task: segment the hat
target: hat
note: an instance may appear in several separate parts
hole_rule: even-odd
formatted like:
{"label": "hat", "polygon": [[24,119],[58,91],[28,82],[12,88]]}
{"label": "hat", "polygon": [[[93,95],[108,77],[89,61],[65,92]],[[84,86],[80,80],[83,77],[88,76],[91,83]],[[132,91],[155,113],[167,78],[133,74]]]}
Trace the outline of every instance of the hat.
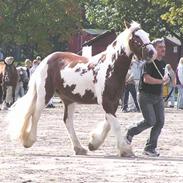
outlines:
{"label": "hat", "polygon": [[24,63],[25,63],[25,66],[29,66],[32,65],[32,61],[30,59],[26,59]]}
{"label": "hat", "polygon": [[14,57],[6,57],[4,61],[6,63],[4,64],[11,65],[14,61]]}
{"label": "hat", "polygon": [[163,44],[164,46],[165,42],[164,38],[158,38],[152,41],[153,46],[157,46],[157,44]]}
{"label": "hat", "polygon": [[37,56],[36,59],[37,60],[41,61],[41,57],[39,56]]}

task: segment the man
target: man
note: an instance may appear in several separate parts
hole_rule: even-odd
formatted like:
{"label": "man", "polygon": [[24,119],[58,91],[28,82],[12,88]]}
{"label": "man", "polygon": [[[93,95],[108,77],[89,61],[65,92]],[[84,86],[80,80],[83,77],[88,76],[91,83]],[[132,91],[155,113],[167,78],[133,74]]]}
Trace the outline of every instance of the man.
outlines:
{"label": "man", "polygon": [[167,64],[165,67],[165,75],[166,73],[169,77],[169,81],[166,86],[168,87],[168,92],[170,95],[167,100],[168,100],[168,102],[167,106],[171,108],[173,108],[175,103],[175,93],[176,81],[176,77],[175,73],[172,68],[170,64]]}
{"label": "man", "polygon": [[26,92],[27,94],[28,88],[28,84],[30,77],[30,70],[32,66],[32,61],[30,59],[26,59],[24,63],[25,63],[25,66],[28,78],[27,82],[24,81],[23,86],[25,94]]}
{"label": "man", "polygon": [[160,155],[159,154],[156,150],[158,139],[159,136],[164,125],[164,106],[162,92],[162,86],[168,82],[168,78],[166,77],[161,78],[161,74],[163,77],[164,73],[165,64],[162,59],[165,54],[165,46],[164,39],[157,39],[153,41],[153,44],[157,52],[157,57],[155,61],[154,59],[154,64],[155,62],[156,66],[152,63],[145,63],[143,67],[139,85],[139,102],[142,113],[144,119],[142,121],[128,129],[126,137],[126,139],[129,144],[132,142],[132,138],[136,135],[149,128],[151,128],[150,136],[147,142],[144,150],[144,154],[147,155],[155,157]]}

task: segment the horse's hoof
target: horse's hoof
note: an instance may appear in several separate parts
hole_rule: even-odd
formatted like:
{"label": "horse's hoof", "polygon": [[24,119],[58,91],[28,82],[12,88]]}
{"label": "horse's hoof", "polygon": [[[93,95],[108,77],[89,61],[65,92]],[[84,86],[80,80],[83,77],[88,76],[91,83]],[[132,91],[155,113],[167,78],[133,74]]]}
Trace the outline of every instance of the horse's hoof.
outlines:
{"label": "horse's hoof", "polygon": [[129,152],[125,151],[120,153],[120,157],[135,157],[135,154],[131,151],[127,151]]}
{"label": "horse's hoof", "polygon": [[90,151],[94,151],[98,149],[95,147],[93,147],[95,146],[91,143],[88,144],[88,148]]}
{"label": "horse's hoof", "polygon": [[74,146],[75,155],[86,155],[87,154],[87,150],[83,148],[75,147]]}

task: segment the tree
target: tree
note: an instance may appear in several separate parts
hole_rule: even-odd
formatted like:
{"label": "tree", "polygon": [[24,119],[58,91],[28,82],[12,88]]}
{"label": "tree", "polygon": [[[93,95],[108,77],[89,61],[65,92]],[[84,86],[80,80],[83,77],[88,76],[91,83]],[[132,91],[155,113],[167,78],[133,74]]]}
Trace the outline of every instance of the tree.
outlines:
{"label": "tree", "polygon": [[[183,47],[183,1],[181,0],[171,1],[173,0],[154,0],[153,3],[161,7],[162,8],[166,8],[169,10],[161,14],[161,18],[163,22],[163,24],[168,33],[174,36],[178,39],[180,40],[181,44],[182,48]],[[180,54],[183,55],[183,52]]]}
{"label": "tree", "polygon": [[48,0],[0,0],[0,8],[1,12],[0,25],[0,43],[15,43],[20,45],[24,44],[29,45],[36,45],[37,51],[41,54],[47,54],[56,48],[57,50],[56,45],[69,39],[71,35],[78,31],[81,27],[80,12],[80,8],[77,0],[56,0],[52,1]]}
{"label": "tree", "polygon": [[86,10],[86,16],[88,20],[91,24],[100,28],[115,29],[119,32],[123,27],[123,20],[125,19],[129,21],[133,20],[138,21],[147,32],[149,32],[152,38],[164,36],[168,34],[172,34],[181,40],[182,39],[183,19],[182,10],[183,12],[182,0],[178,0],[174,1],[170,0],[88,0],[86,3],[84,0],[80,2],[82,3]]}

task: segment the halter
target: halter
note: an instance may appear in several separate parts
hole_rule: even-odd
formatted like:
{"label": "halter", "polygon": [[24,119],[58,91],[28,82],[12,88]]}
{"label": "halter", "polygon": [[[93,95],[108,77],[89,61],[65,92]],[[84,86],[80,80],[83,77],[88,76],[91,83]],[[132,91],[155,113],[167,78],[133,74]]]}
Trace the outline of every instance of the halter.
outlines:
{"label": "halter", "polygon": [[[142,43],[138,41],[135,40],[134,43],[135,43],[142,48],[142,59],[144,56],[144,52],[148,45],[152,45],[152,43],[151,42],[144,44],[142,41]],[[135,33],[136,32],[138,32],[136,31],[141,30],[141,28],[138,28],[134,30],[132,34],[134,37]],[[134,39],[133,37],[132,39]]]}

